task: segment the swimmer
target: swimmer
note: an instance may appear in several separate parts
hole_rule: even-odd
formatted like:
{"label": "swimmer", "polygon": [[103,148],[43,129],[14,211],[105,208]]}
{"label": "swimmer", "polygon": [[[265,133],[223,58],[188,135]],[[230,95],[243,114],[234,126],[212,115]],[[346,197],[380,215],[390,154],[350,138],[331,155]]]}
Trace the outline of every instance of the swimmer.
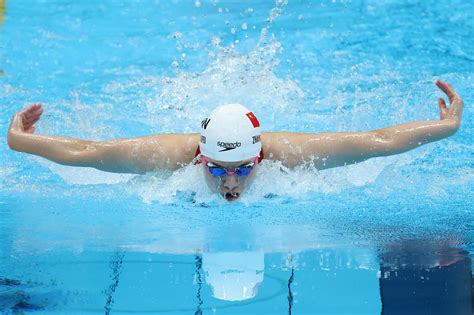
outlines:
{"label": "swimmer", "polygon": [[428,143],[446,138],[454,134],[460,126],[463,107],[463,101],[450,85],[441,81],[436,81],[436,85],[447,95],[450,103],[449,108],[441,97],[438,101],[440,112],[440,120],[422,121],[407,123],[372,131],[323,133],[261,132],[259,121],[251,111],[238,104],[231,104],[218,107],[206,118],[201,122],[201,134],[159,134],[129,139],[118,139],[106,141],[90,141],[64,137],[41,135],[34,134],[35,124],[43,114],[42,104],[33,104],[14,115],[8,132],[8,144],[11,149],[40,156],[60,164],[72,166],[91,167],[107,172],[143,174],[163,169],[175,170],[191,163],[203,166],[206,182],[210,189],[219,194],[229,201],[237,200],[257,175],[255,171],[262,159],[277,160],[290,169],[310,162],[312,167],[319,170],[357,163],[371,158],[399,154]]}

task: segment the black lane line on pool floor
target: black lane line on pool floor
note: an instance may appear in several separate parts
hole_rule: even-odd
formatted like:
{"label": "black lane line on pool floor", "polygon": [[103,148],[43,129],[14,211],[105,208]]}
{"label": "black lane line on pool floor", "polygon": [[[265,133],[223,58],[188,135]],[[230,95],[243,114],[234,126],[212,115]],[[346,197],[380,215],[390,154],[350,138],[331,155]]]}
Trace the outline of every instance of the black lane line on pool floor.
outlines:
{"label": "black lane line on pool floor", "polygon": [[203,303],[203,301],[201,296],[202,282],[203,284],[201,270],[202,272],[202,258],[196,254],[195,259],[195,267],[196,265],[195,272],[196,282],[198,286],[196,297],[197,297],[198,304],[196,308],[195,315],[202,315],[202,311],[201,307]]}
{"label": "black lane line on pool floor", "polygon": [[120,276],[123,262],[124,254],[123,252],[117,252],[112,255],[110,259],[109,266],[112,272],[111,277],[112,282],[109,286],[104,292],[106,296],[106,303],[104,307],[105,311],[105,315],[109,315],[111,311],[114,302],[113,295],[117,288],[119,284]]}
{"label": "black lane line on pool floor", "polygon": [[293,284],[294,276],[294,268],[291,268],[291,275],[288,281],[288,297],[287,295],[288,303],[288,314],[291,315],[292,313],[293,300],[293,296],[291,286],[292,282]]}

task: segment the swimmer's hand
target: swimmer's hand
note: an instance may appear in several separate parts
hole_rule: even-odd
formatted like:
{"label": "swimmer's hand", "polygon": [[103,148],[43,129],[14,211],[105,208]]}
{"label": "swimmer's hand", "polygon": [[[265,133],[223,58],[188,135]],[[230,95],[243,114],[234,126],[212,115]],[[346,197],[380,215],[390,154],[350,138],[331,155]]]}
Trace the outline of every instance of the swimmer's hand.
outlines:
{"label": "swimmer's hand", "polygon": [[14,115],[9,129],[9,138],[11,133],[34,133],[35,129],[34,125],[40,118],[43,112],[42,105],[40,104],[33,104],[19,112]]}
{"label": "swimmer's hand", "polygon": [[40,118],[43,112],[42,105],[40,104],[33,104],[15,114],[12,119],[8,132],[8,138],[7,138],[9,147],[14,150],[20,150],[22,141],[23,138],[33,134],[35,130],[35,124]]}
{"label": "swimmer's hand", "polygon": [[462,116],[462,112],[464,104],[463,101],[453,88],[448,83],[437,80],[435,83],[447,96],[449,100],[450,104],[449,108],[448,108],[444,99],[442,98],[438,98],[438,103],[440,110],[440,120],[451,120],[454,122],[456,130],[459,128],[461,121]]}

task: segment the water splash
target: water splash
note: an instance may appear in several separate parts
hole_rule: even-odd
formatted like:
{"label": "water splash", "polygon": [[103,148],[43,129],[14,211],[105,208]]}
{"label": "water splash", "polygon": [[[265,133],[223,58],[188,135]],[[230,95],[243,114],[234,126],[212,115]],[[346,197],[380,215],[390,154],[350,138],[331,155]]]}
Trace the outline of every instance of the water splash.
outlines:
{"label": "water splash", "polygon": [[[155,133],[183,133],[196,132],[202,118],[217,105],[229,102],[240,102],[251,108],[260,119],[263,131],[293,131],[306,132],[368,130],[412,120],[434,118],[435,100],[438,95],[432,85],[433,75],[425,74],[409,83],[388,57],[347,62],[347,51],[339,50],[330,55],[341,68],[336,72],[324,68],[329,64],[326,54],[308,59],[303,58],[314,52],[309,49],[300,55],[304,62],[315,62],[308,68],[312,72],[308,80],[311,88],[304,88],[305,82],[295,78],[307,70],[299,68],[294,76],[287,75],[281,68],[284,49],[289,49],[291,41],[281,43],[271,29],[285,13],[287,1],[276,1],[259,33],[257,44],[247,52],[242,52],[237,42],[228,43],[214,33],[210,39],[209,58],[201,71],[193,72],[177,67],[174,76],[152,75],[137,66],[105,69],[105,75],[121,73],[119,80],[104,80],[90,93],[79,88],[71,92],[68,99],[46,105],[47,111],[38,128],[39,133],[66,135],[98,140]],[[428,196],[449,196],[450,189],[462,184],[464,192],[472,194],[468,188],[472,180],[472,165],[466,162],[473,145],[451,140],[434,144],[400,156],[370,160],[360,164],[320,172],[304,168],[288,171],[278,163],[264,162],[256,182],[241,202],[247,205],[256,202],[278,202],[290,198],[302,199],[314,197],[314,193],[333,196],[353,188],[360,189],[366,200],[374,196],[385,196],[397,191],[403,192],[406,200],[415,193],[422,192]],[[222,200],[208,191],[200,173],[191,165],[172,174],[162,173],[136,177],[106,173],[94,170],[65,167],[36,158],[37,163],[60,177],[66,184],[63,194],[69,193],[71,185],[77,185],[72,189],[88,189],[86,185],[109,184],[139,196],[144,202],[179,203],[187,202],[220,204]],[[26,190],[29,186],[41,191],[42,181],[31,183],[36,175],[19,176],[25,167],[12,158],[0,169],[6,189]],[[5,84],[7,96],[19,93],[30,97],[40,95],[38,91],[30,92]],[[446,74],[453,81],[466,81],[462,75]],[[464,157],[464,162],[447,156],[452,151]],[[176,29],[172,36],[180,38],[183,34]],[[45,179],[45,169],[35,170]],[[94,194],[94,187],[88,190]]]}

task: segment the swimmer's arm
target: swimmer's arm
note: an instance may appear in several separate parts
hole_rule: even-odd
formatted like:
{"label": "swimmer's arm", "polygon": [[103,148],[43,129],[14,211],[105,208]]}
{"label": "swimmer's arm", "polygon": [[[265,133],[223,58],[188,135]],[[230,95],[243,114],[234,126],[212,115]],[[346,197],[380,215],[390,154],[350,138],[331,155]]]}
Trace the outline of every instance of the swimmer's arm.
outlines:
{"label": "swimmer's arm", "polygon": [[437,121],[427,121],[413,122],[366,132],[349,132],[310,134],[298,133],[267,133],[262,135],[262,143],[267,157],[271,159],[280,160],[285,166],[292,167],[308,163],[318,169],[323,169],[357,163],[371,158],[392,155],[402,153],[431,142],[443,139],[450,136],[456,132],[460,126],[463,107],[463,102],[457,93],[446,83],[437,80],[437,86],[446,93],[450,101],[450,108],[446,107],[444,100],[438,99],[441,119]]}
{"label": "swimmer's arm", "polygon": [[43,111],[41,105],[34,104],[18,113],[13,118],[8,133],[8,143],[11,149],[40,156],[60,164],[72,166],[91,167],[105,171],[119,173],[135,173],[139,174],[162,169],[174,170],[191,162],[194,157],[195,150],[199,143],[199,134],[155,135],[131,139],[119,139],[107,141],[90,141],[66,137],[40,135],[34,134],[34,125],[40,118]]}

